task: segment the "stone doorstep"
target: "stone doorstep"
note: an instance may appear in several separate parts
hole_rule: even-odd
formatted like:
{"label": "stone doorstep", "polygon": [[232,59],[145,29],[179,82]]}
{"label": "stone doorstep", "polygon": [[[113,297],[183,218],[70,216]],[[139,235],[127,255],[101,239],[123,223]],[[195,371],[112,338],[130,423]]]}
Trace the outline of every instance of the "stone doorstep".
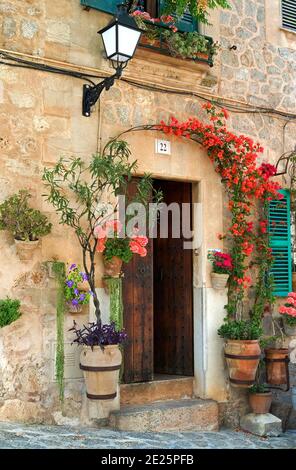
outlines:
{"label": "stone doorstep", "polygon": [[120,401],[122,406],[127,405],[132,405],[145,404],[153,402],[169,400],[177,400],[193,398],[194,394],[193,388],[194,382],[194,377],[181,377],[179,378],[161,379],[153,381],[128,384],[122,384],[120,387]]}
{"label": "stone doorstep", "polygon": [[121,410],[111,413],[109,420],[109,426],[116,430],[145,432],[150,431],[155,432],[178,431],[218,431],[218,406],[216,402],[211,400],[191,399],[186,400],[175,400],[152,403],[148,405],[127,405],[121,408]]}

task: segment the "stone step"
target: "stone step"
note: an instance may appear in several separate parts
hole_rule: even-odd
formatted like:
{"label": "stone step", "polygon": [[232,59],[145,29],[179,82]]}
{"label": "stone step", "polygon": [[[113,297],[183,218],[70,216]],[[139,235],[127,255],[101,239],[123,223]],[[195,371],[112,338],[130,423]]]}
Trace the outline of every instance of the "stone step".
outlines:
{"label": "stone step", "polygon": [[154,381],[129,384],[124,384],[120,386],[120,399],[121,405],[128,405],[147,404],[152,402],[170,400],[178,400],[192,398],[194,395],[193,389],[194,383],[194,377],[179,377],[181,378],[165,379],[158,379]]}
{"label": "stone step", "polygon": [[148,431],[162,432],[171,431],[218,431],[218,406],[216,402],[211,400],[191,399],[186,400],[174,400],[152,403],[148,405],[129,405],[122,407],[120,411],[116,411],[111,413],[109,421],[109,426],[116,430],[145,432]]}

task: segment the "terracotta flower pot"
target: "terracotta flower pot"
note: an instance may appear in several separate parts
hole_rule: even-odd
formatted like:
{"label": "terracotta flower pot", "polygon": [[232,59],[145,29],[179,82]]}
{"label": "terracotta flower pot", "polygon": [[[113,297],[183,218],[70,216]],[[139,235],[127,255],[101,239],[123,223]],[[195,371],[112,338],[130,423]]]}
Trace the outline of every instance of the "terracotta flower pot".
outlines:
{"label": "terracotta flower pot", "polygon": [[121,272],[122,264],[122,260],[116,256],[115,256],[110,260],[108,260],[108,261],[104,259],[104,272],[105,276],[110,277],[119,277]]}
{"label": "terracotta flower pot", "polygon": [[280,349],[273,348],[265,349],[266,375],[266,380],[268,384],[277,385],[287,384],[287,364],[289,360],[289,353],[288,349],[284,348],[278,348]]}
{"label": "terracotta flower pot", "polygon": [[253,413],[258,414],[264,414],[269,413],[271,407],[272,399],[272,393],[270,392],[267,392],[263,393],[250,393],[249,396],[249,403]]}
{"label": "terracotta flower pot", "polygon": [[283,321],[284,331],[287,336],[296,336],[296,325],[294,326],[290,326],[287,322],[285,318],[283,318]]}
{"label": "terracotta flower pot", "polygon": [[226,288],[229,275],[227,274],[212,273],[214,272],[211,273],[211,277],[212,287],[215,289],[222,289]]}
{"label": "terracotta flower pot", "polygon": [[39,243],[39,240],[33,241],[25,241],[14,239],[15,243],[18,256],[19,256],[20,260],[25,261],[31,260],[33,257],[34,250],[38,247]]}
{"label": "terracotta flower pot", "polygon": [[243,388],[249,388],[254,384],[257,370],[259,363],[261,351],[258,340],[227,340],[225,344],[225,356],[229,371],[229,379],[232,386]]}
{"label": "terracotta flower pot", "polygon": [[103,400],[114,399],[117,394],[117,388],[119,380],[119,375],[122,359],[121,352],[118,345],[109,345],[102,348],[98,346],[92,348],[88,346],[84,346],[80,357],[80,367],[83,371],[86,385],[87,397],[94,400]]}

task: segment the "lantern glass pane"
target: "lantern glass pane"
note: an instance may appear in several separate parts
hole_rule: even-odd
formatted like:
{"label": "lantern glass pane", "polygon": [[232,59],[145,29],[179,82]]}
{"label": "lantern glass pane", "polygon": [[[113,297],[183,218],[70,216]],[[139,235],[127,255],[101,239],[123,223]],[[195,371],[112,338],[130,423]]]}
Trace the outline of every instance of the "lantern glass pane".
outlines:
{"label": "lantern glass pane", "polygon": [[118,41],[119,55],[123,56],[127,56],[127,58],[131,58],[133,56],[141,34],[141,32],[121,25],[119,25],[118,28]]}
{"label": "lantern glass pane", "polygon": [[115,54],[116,52],[116,25],[113,26],[102,33],[102,37],[107,57],[109,58]]}

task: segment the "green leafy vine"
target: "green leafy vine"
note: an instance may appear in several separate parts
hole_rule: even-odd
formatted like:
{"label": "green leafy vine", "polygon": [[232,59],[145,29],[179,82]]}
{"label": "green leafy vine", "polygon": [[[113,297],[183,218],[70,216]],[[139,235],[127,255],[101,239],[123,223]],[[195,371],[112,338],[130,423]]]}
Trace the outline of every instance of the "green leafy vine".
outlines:
{"label": "green leafy vine", "polygon": [[56,348],[56,363],[55,361],[56,379],[58,384],[59,392],[59,398],[62,403],[64,400],[64,325],[65,303],[64,291],[65,279],[66,274],[65,271],[65,264],[62,262],[54,261],[52,266],[53,272],[58,283],[57,299],[56,318],[56,339],[57,343]]}

